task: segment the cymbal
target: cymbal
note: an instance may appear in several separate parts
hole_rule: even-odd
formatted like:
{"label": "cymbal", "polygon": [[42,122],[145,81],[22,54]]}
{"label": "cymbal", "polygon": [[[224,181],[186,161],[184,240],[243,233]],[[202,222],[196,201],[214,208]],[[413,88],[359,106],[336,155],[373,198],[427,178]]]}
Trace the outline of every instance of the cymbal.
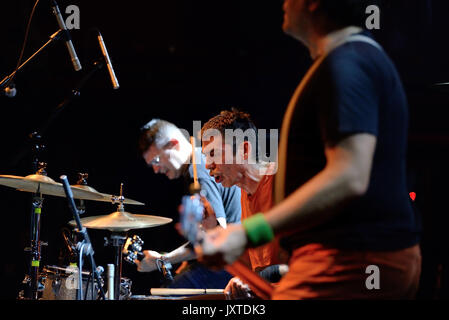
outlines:
{"label": "cymbal", "polygon": [[[58,183],[47,176],[38,174],[33,174],[24,177],[11,175],[0,175],[0,185],[2,185],[14,188],[19,191],[37,193],[62,197],[66,197],[66,195],[62,183]],[[74,198],[78,199],[102,201],[105,197],[100,193],[72,186],[70,186]]]}
{"label": "cymbal", "polygon": [[[94,229],[100,229],[114,231],[127,231],[133,229],[137,229],[148,228],[163,225],[172,222],[172,219],[168,218],[150,215],[133,214],[122,210],[119,210],[108,215],[98,216],[93,216],[80,219],[83,227]],[[73,226],[77,226],[75,220],[72,220],[68,223]]]}
{"label": "cymbal", "polygon": [[[103,197],[100,199],[95,199],[96,201],[109,202],[115,203],[116,202],[120,202],[120,197],[118,196],[98,192],[97,190],[89,186],[85,185],[74,185],[74,187],[80,188],[100,195]],[[144,203],[140,202],[130,199],[124,198],[123,202],[124,204],[139,205],[145,205]]]}

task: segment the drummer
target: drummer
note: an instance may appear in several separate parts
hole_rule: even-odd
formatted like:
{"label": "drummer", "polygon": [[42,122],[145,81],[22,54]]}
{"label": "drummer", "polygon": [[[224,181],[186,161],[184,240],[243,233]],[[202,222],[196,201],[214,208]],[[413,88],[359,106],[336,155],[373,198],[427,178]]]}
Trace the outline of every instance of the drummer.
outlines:
{"label": "drummer", "polygon": [[[141,128],[141,134],[139,140],[139,149],[146,163],[153,168],[155,173],[164,174],[171,180],[180,178],[189,181],[193,179],[192,150],[192,145],[177,126],[167,121],[160,119],[153,119]],[[197,163],[197,171],[198,181],[205,193],[205,198],[202,199],[205,207],[205,212],[202,224],[204,228],[209,229],[220,226],[225,229],[228,223],[239,223],[241,214],[240,197],[240,187],[225,188],[211,177],[205,166],[205,158],[200,148],[195,148],[195,156]],[[178,275],[167,287],[190,288],[224,288],[232,276],[224,270],[218,272],[209,270],[198,263],[193,261],[188,271]],[[163,256],[159,252],[148,250],[144,251],[145,258],[140,261],[136,260],[137,270],[141,272],[157,271],[156,260],[162,258],[166,261],[174,264],[184,261],[195,259],[195,254],[186,244]]]}

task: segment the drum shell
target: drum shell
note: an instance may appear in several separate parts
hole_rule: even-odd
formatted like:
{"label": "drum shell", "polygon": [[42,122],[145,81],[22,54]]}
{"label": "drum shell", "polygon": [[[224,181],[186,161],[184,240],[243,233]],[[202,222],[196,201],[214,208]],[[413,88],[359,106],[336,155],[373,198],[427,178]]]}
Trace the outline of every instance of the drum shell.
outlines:
{"label": "drum shell", "polygon": [[[79,280],[76,272],[74,272],[75,268],[65,268],[47,267],[39,274],[40,281],[43,285],[43,290],[41,300],[77,300],[77,289],[79,285]],[[93,282],[91,278],[87,287],[88,276],[83,271],[82,288],[83,286],[82,297],[83,300],[97,300],[98,296],[98,285],[95,283],[93,295],[92,294],[92,286]],[[86,289],[88,290],[86,298]]]}

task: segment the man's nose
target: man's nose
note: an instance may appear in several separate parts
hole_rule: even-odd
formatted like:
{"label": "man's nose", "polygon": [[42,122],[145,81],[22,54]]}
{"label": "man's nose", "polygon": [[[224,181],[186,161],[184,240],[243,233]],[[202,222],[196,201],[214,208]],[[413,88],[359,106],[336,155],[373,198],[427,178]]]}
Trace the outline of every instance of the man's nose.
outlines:
{"label": "man's nose", "polygon": [[155,174],[159,173],[160,169],[160,166],[155,164],[152,165],[152,166],[154,173],[157,173]]}
{"label": "man's nose", "polygon": [[216,166],[215,165],[213,162],[206,162],[206,165],[205,166],[207,170],[211,170],[212,169]]}

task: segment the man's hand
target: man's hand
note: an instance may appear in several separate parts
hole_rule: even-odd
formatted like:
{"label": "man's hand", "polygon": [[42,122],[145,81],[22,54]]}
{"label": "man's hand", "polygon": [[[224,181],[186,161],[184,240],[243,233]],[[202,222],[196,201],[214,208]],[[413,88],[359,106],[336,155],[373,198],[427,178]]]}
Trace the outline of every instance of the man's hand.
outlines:
{"label": "man's hand", "polygon": [[209,230],[215,228],[218,224],[214,209],[212,207],[209,201],[203,196],[201,196],[201,201],[204,207],[204,211],[203,215],[202,226],[205,230]]}
{"label": "man's hand", "polygon": [[228,283],[225,289],[224,288],[224,293],[227,299],[230,300],[235,300],[252,299],[255,297],[248,285],[242,282],[239,277],[233,277]]}
{"label": "man's hand", "polygon": [[157,270],[156,259],[161,259],[162,255],[155,251],[147,250],[143,251],[145,257],[141,261],[137,260],[133,261],[135,262],[137,266],[137,270],[140,272],[151,272]]}
{"label": "man's hand", "polygon": [[195,251],[200,262],[212,268],[221,269],[227,264],[231,264],[239,258],[243,253],[248,242],[245,231],[241,225],[237,224],[231,224],[225,229],[218,227],[208,231],[205,235],[202,244],[195,247]]}

